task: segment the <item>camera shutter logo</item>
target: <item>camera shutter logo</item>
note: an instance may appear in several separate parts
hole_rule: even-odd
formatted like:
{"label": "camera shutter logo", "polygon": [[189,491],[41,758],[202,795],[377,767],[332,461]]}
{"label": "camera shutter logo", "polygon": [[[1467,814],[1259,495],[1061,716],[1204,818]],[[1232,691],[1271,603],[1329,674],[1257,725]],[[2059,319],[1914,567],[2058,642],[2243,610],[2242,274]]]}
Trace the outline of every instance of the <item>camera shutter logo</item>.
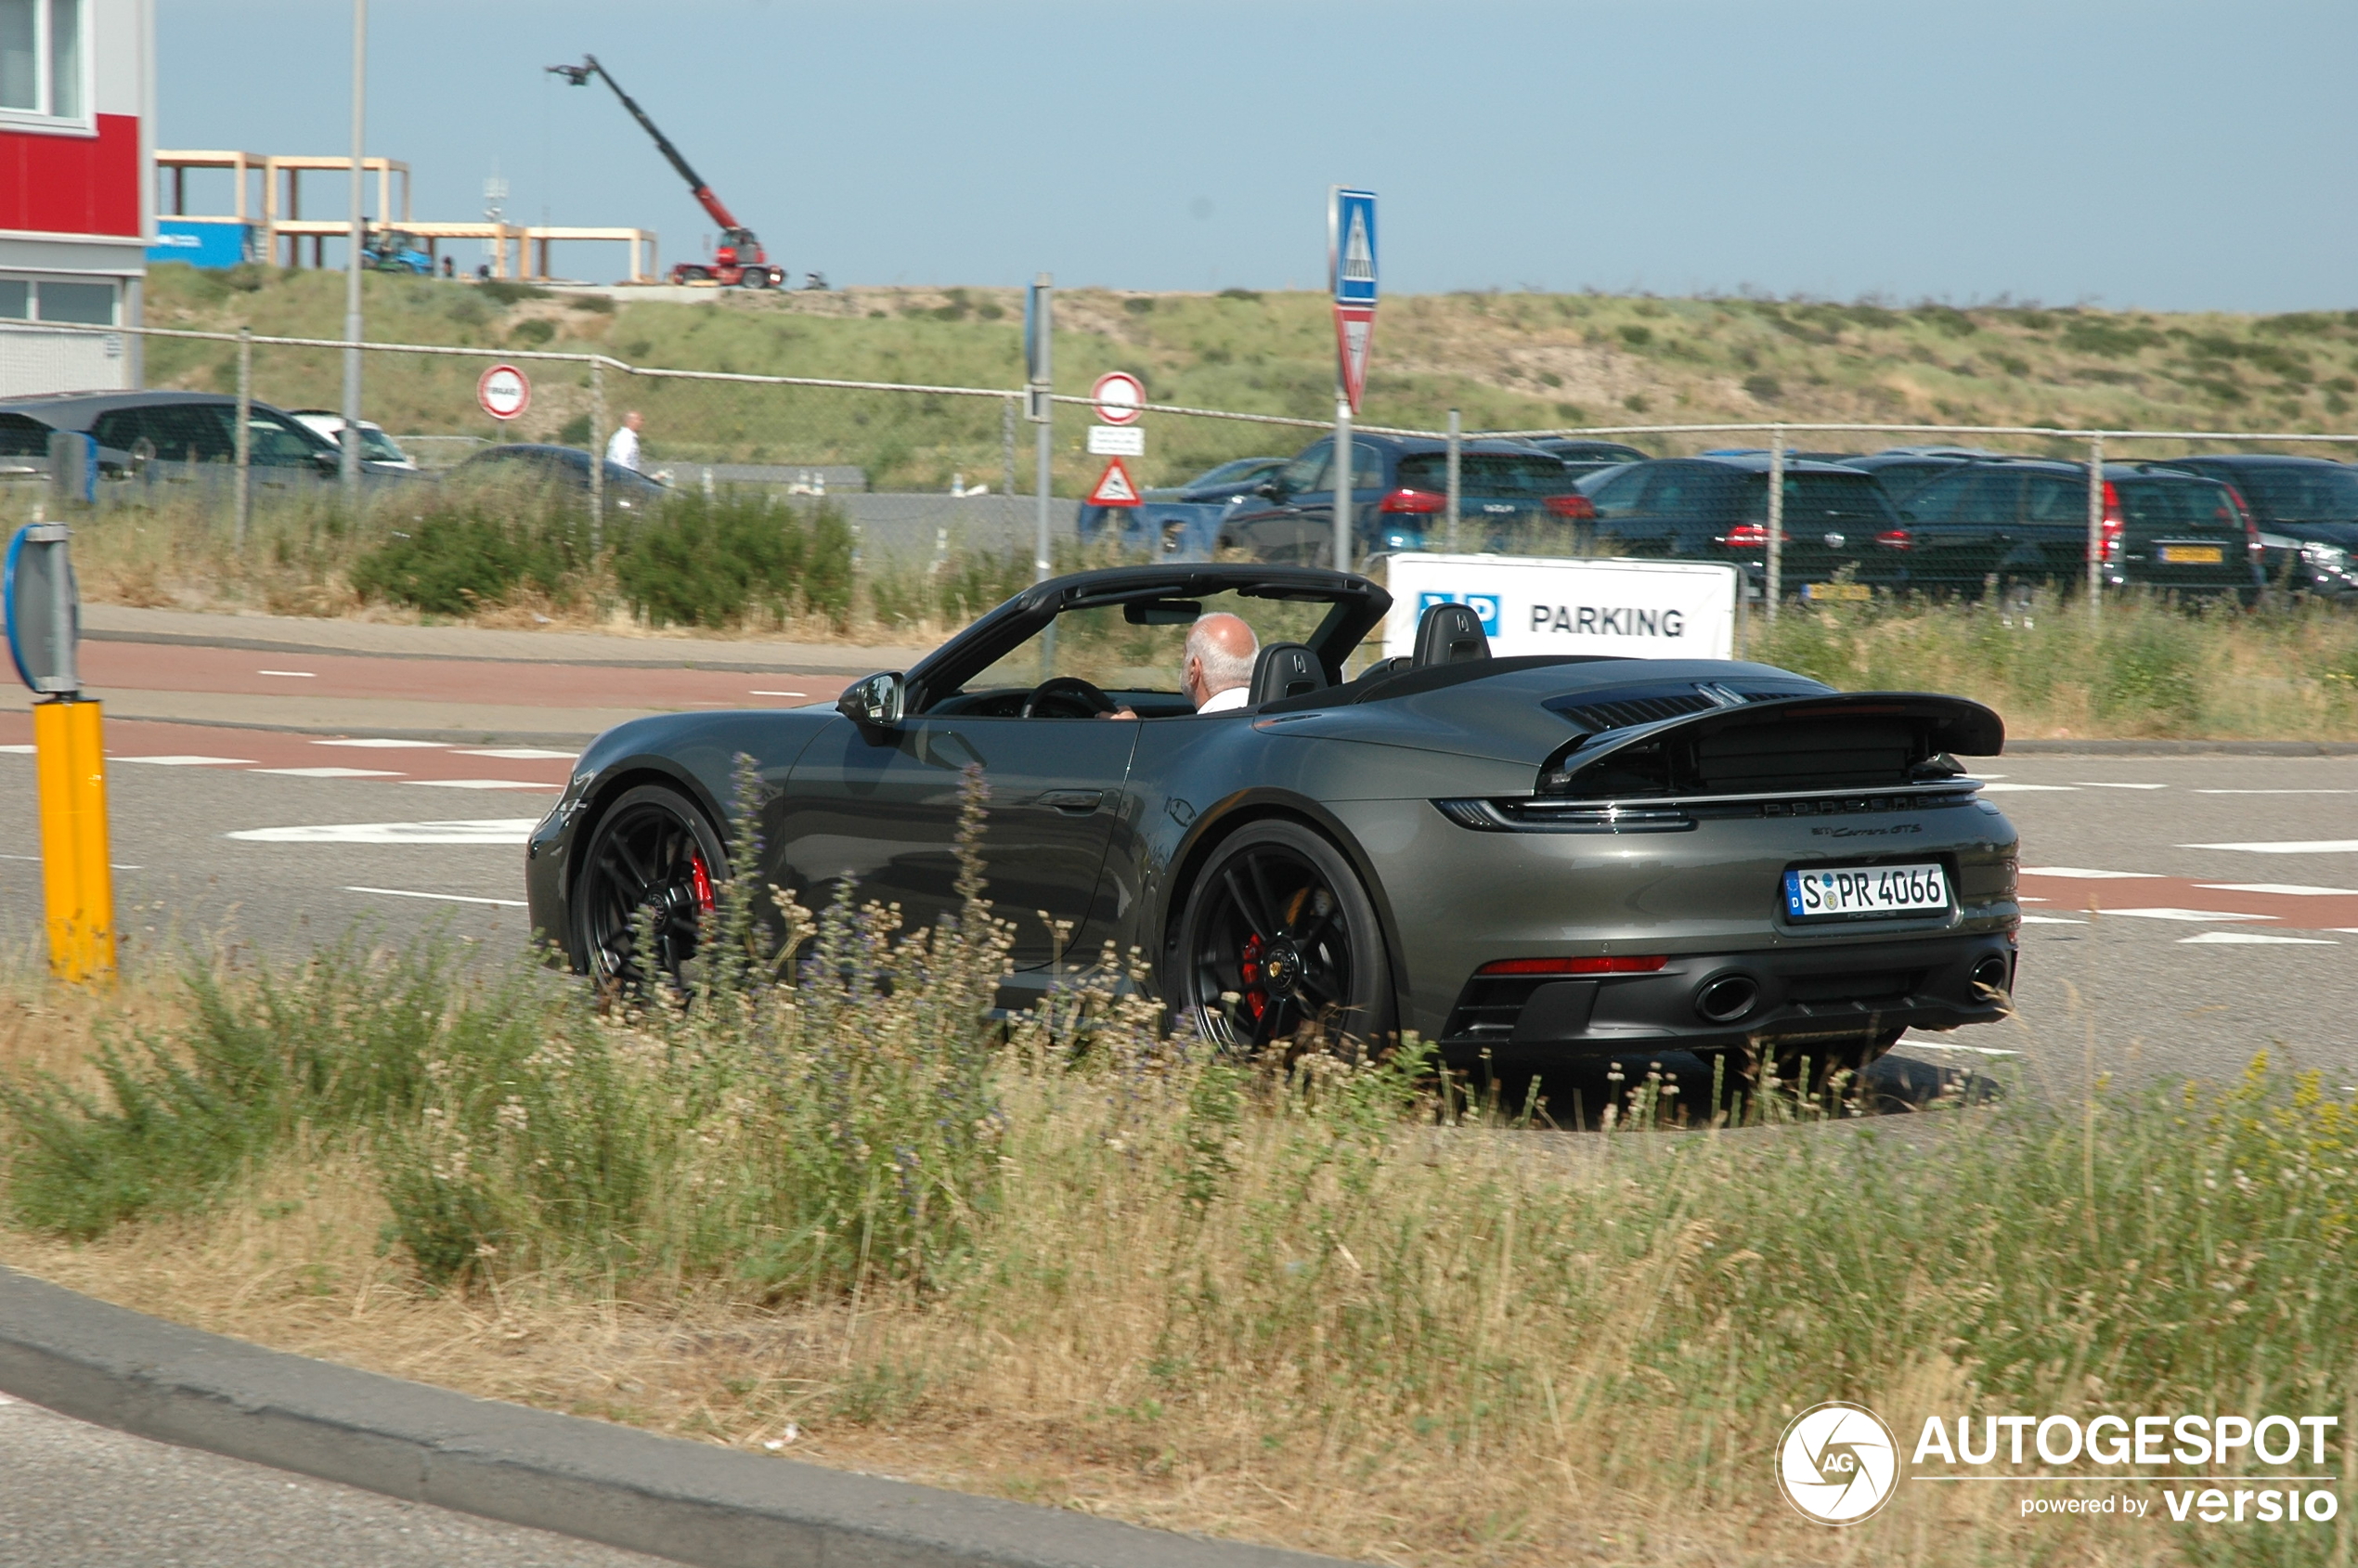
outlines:
{"label": "camera shutter logo", "polygon": [[1781,1491],[1797,1510],[1816,1523],[1838,1526],[1859,1523],[1880,1510],[1897,1487],[1899,1450],[1890,1429],[1877,1415],[1860,1406],[1830,1401],[1800,1413],[1788,1426],[1779,1443],[1776,1458]]}

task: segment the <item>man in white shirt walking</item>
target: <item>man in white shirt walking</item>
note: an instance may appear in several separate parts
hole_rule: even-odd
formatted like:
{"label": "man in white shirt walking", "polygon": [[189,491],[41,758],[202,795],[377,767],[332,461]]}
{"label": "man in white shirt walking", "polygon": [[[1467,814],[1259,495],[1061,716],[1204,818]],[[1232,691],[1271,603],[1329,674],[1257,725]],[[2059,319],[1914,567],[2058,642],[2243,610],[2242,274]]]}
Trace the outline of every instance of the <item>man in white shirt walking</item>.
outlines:
{"label": "man in white shirt walking", "polygon": [[639,410],[632,409],[626,412],[619,426],[615,429],[607,445],[604,456],[606,460],[636,473],[641,471],[641,444],[639,433],[643,428],[643,418]]}

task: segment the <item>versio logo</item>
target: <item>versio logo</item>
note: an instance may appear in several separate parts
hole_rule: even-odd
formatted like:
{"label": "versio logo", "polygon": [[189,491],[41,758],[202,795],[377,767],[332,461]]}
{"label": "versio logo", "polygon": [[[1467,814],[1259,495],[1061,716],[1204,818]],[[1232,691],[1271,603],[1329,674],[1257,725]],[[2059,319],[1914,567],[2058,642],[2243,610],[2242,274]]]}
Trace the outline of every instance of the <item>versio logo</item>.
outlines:
{"label": "versio logo", "polygon": [[1872,1516],[1887,1503],[1898,1483],[1898,1445],[1890,1429],[1877,1415],[1860,1406],[1830,1401],[1800,1413],[1786,1428],[1777,1449],[1779,1482],[1783,1494],[1797,1510],[1815,1522],[1835,1526],[1852,1524]]}

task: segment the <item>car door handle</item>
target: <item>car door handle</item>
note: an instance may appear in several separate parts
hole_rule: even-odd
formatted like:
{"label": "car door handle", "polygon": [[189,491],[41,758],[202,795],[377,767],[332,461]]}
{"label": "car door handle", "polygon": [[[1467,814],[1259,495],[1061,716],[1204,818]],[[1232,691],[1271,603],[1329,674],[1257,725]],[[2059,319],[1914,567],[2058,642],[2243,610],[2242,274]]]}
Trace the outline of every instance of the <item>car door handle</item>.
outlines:
{"label": "car door handle", "polygon": [[1039,798],[1040,803],[1060,811],[1077,815],[1084,815],[1095,811],[1103,799],[1103,791],[1082,789],[1045,791]]}

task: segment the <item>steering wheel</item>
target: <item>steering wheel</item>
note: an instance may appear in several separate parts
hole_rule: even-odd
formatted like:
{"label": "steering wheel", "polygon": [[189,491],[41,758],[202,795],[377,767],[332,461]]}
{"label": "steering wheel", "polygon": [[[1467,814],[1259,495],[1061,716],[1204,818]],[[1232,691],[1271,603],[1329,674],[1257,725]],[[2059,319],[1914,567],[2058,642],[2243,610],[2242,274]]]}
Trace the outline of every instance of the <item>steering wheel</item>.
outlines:
{"label": "steering wheel", "polygon": [[1118,711],[1120,706],[1105,692],[1088,680],[1073,676],[1056,676],[1039,684],[1027,695],[1021,708],[1021,717],[1087,717]]}

